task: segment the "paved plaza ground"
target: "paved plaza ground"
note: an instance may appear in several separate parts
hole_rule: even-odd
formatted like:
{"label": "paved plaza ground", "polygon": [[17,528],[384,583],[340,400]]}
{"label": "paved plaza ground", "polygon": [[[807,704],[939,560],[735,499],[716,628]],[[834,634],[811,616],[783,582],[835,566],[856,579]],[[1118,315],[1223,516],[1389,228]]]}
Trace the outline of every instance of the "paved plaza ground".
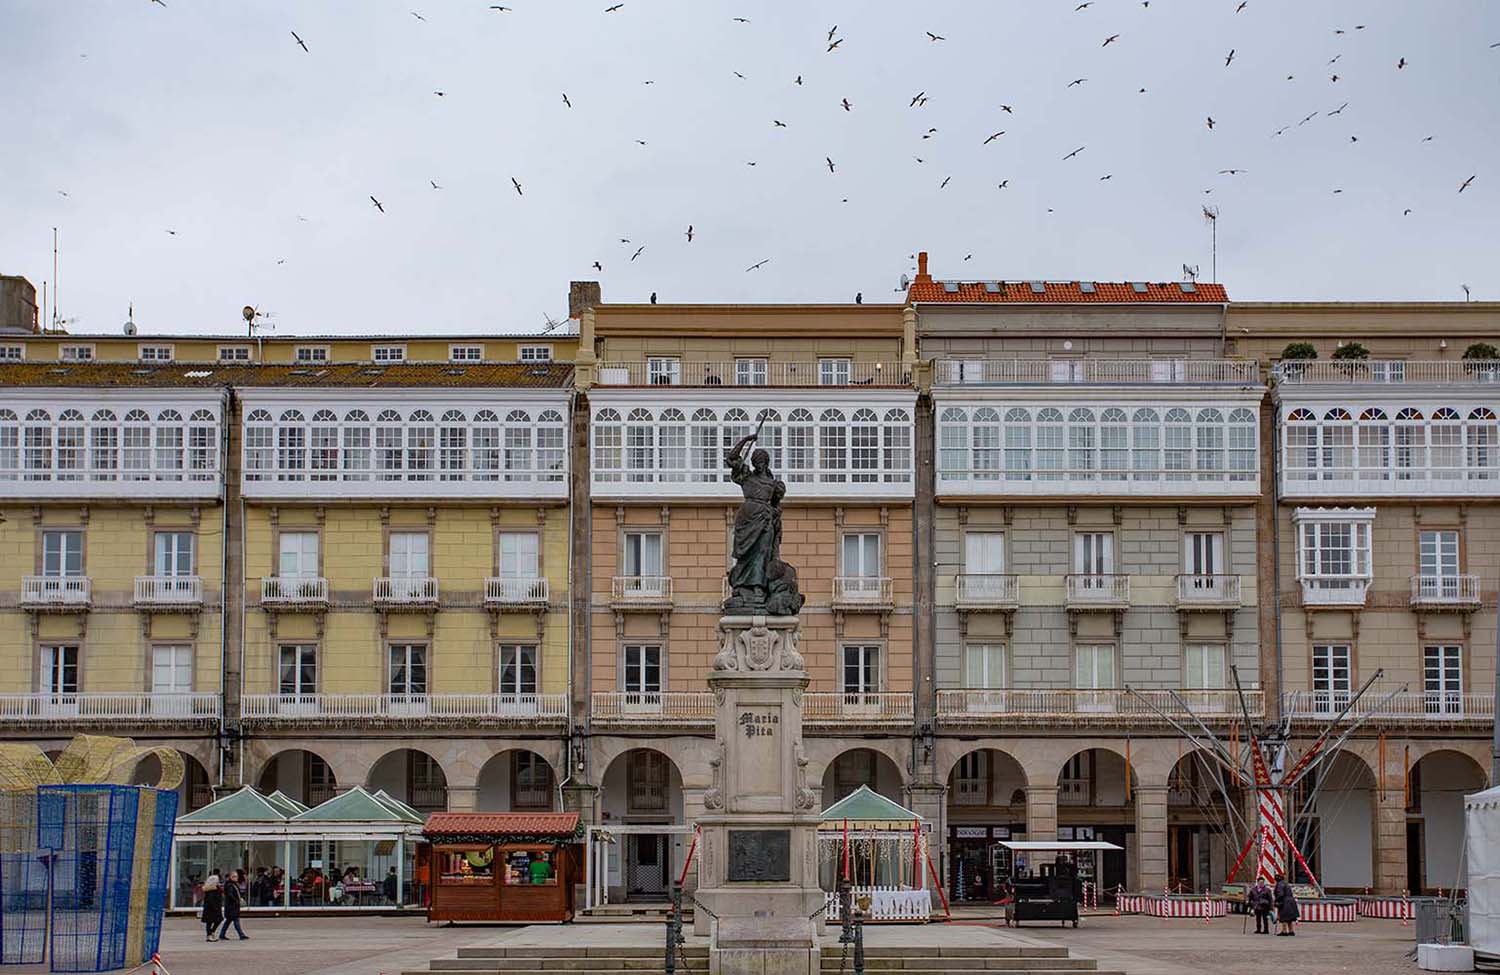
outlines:
{"label": "paved plaza ground", "polygon": [[[1126,971],[1132,975],[1208,973],[1215,975],[1267,975],[1271,973],[1414,973],[1418,969],[1405,956],[1412,945],[1410,929],[1395,921],[1367,920],[1338,925],[1303,925],[1297,939],[1241,935],[1241,918],[1231,917],[1210,922],[1102,915],[1085,919],[1077,931],[1041,924],[1008,931],[984,915],[969,914],[948,925],[870,926],[868,940],[873,945],[1046,943],[1067,945],[1076,956],[1097,958],[1101,969]],[[164,928],[161,956],[171,975],[221,975],[228,971],[270,975],[389,975],[423,969],[433,957],[451,957],[461,945],[660,945],[663,931],[657,924],[578,924],[563,926],[428,926],[420,918],[355,916],[344,918],[251,918],[244,922],[250,941],[205,944],[201,926],[188,918],[167,918]]]}

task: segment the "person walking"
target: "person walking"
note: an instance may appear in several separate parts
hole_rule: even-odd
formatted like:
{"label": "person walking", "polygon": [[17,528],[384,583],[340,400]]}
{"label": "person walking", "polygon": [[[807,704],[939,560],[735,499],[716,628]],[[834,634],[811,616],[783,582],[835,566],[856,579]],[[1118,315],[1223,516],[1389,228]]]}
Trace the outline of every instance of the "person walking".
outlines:
{"label": "person walking", "polygon": [[220,884],[220,879],[217,874],[211,874],[203,881],[202,920],[206,929],[206,942],[212,942],[216,940],[215,930],[223,919],[223,895]]}
{"label": "person walking", "polygon": [[1248,906],[1254,915],[1256,924],[1255,934],[1270,934],[1269,925],[1269,918],[1273,904],[1273,890],[1259,877],[1255,882],[1248,892]]}
{"label": "person walking", "polygon": [[1277,874],[1273,898],[1277,911],[1278,921],[1282,929],[1277,936],[1295,936],[1294,924],[1299,919],[1299,907],[1294,890],[1282,874]]}
{"label": "person walking", "polygon": [[232,870],[223,885],[223,901],[224,905],[222,926],[218,934],[221,942],[227,940],[228,927],[233,924],[240,940],[248,940],[248,936],[244,933],[240,923],[242,900],[243,896],[239,887],[242,876],[239,870]]}

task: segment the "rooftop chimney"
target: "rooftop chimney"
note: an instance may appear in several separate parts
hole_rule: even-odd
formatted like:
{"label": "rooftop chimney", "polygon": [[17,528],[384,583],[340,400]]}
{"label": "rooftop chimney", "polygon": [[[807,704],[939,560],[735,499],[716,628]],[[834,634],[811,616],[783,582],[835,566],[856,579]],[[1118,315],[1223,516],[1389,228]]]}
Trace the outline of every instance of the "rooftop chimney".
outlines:
{"label": "rooftop chimney", "polygon": [[584,311],[593,308],[602,301],[600,284],[596,281],[572,281],[569,287],[569,318],[579,319]]}
{"label": "rooftop chimney", "polygon": [[0,333],[37,333],[40,329],[36,289],[26,277],[0,275]]}
{"label": "rooftop chimney", "polygon": [[931,283],[932,279],[928,272],[928,253],[920,250],[917,256],[918,264],[918,270],[914,283]]}

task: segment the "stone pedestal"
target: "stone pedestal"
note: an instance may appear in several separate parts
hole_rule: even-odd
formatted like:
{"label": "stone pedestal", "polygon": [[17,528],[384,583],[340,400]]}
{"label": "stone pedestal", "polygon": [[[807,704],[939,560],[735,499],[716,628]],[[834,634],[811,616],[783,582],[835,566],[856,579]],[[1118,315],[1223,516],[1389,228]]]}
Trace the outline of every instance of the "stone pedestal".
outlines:
{"label": "stone pedestal", "polygon": [[725,616],[718,624],[719,649],[709,681],[716,698],[716,738],[712,786],[703,794],[704,815],[700,817],[701,839],[695,932],[709,935],[711,975],[818,975],[823,895],[819,884],[817,839],[818,797],[806,782],[806,760],[802,743],[802,700],[808,681],[798,645],[800,631],[797,617]]}

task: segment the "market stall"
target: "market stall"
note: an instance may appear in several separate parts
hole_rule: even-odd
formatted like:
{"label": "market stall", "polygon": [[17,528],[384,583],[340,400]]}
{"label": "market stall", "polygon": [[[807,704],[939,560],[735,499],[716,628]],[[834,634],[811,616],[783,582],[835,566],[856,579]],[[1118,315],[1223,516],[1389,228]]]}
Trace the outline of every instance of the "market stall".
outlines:
{"label": "market stall", "polygon": [[177,820],[171,869],[170,910],[193,911],[201,904],[203,879],[216,868],[225,876],[236,868],[245,876],[245,910],[254,911],[314,909],[382,910],[420,904],[424,893],[411,882],[423,818],[417,811],[381,791],[371,793],[356,786],[311,809],[279,792],[264,795],[247,786]]}
{"label": "market stall", "polygon": [[[835,893],[842,878],[848,880],[857,898],[869,897],[869,920],[882,921],[928,922],[933,916],[933,890],[942,891],[928,853],[930,826],[919,815],[863,785],[826,809],[819,816],[820,883],[828,894],[828,919],[837,920],[839,907]],[[944,900],[938,917],[947,916],[947,905]],[[934,887],[926,885],[930,877]]]}
{"label": "market stall", "polygon": [[1008,841],[1001,844],[1012,853],[1012,873],[1009,879],[1009,895],[1005,900],[1006,925],[1019,925],[1022,921],[1044,920],[1077,926],[1083,893],[1078,867],[1079,861],[1103,851],[1115,851],[1121,849],[1115,843],[1096,841]]}
{"label": "market stall", "polygon": [[582,830],[578,813],[436,813],[429,817],[422,831],[431,845],[432,892],[428,915],[430,921],[469,921],[560,922],[572,919],[574,883],[581,879]]}

